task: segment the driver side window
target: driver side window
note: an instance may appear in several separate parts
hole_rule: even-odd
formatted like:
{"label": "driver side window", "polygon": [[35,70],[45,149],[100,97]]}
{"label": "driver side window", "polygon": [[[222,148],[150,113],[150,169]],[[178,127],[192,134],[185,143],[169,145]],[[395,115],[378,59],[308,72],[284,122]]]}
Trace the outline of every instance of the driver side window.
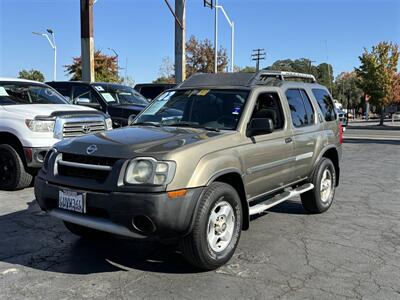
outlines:
{"label": "driver side window", "polygon": [[73,102],[76,104],[98,104],[98,102],[92,94],[90,87],[81,85],[83,86],[76,86],[74,87],[73,98],[74,98]]}
{"label": "driver side window", "polygon": [[282,129],[284,126],[284,116],[280,99],[278,94],[274,92],[267,92],[265,93],[261,93],[258,97],[253,111],[252,118],[268,118],[272,120],[274,126],[274,130]]}

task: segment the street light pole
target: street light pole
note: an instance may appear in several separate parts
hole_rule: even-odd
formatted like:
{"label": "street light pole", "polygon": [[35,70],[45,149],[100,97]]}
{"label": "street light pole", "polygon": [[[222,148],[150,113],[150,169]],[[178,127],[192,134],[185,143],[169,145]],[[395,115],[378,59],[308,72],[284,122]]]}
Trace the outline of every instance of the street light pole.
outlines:
{"label": "street light pole", "polygon": [[215,0],[215,7],[214,26],[214,73],[217,73],[218,71],[218,6],[218,0]]}
{"label": "street light pole", "polygon": [[[51,29],[47,29],[47,33],[44,33],[32,32],[33,34],[41,36],[46,38],[48,41],[54,52],[54,58],[53,75],[53,81],[56,81],[56,74],[57,56],[57,49],[55,39],[54,31]],[[52,39],[50,39],[49,35],[51,35]]]}

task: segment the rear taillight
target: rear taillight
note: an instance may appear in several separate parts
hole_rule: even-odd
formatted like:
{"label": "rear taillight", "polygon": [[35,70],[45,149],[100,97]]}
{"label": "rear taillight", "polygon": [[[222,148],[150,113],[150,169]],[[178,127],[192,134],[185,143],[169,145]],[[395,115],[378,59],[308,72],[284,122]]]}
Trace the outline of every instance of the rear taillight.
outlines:
{"label": "rear taillight", "polygon": [[343,142],[343,128],[341,123],[339,120],[338,124],[339,130],[339,143],[342,144]]}

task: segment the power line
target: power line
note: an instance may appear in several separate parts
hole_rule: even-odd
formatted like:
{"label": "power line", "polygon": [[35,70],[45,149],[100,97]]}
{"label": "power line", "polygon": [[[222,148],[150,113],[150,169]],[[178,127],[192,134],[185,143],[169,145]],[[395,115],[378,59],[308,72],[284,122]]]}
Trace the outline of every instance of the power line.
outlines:
{"label": "power line", "polygon": [[265,60],[266,56],[266,51],[265,53],[264,49],[254,49],[252,54],[251,57],[253,61],[256,61],[256,71],[259,71],[259,64],[260,60]]}

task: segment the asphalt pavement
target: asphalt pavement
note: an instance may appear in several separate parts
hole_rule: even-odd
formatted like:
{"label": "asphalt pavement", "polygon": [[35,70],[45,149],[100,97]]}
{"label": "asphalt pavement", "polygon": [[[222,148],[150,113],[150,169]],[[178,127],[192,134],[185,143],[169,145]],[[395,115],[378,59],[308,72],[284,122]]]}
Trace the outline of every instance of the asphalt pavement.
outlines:
{"label": "asphalt pavement", "polygon": [[32,188],[17,192],[0,192],[0,299],[137,299],[141,298],[164,299],[390,299],[400,299],[400,142],[392,140],[347,139],[344,145],[341,182],[330,210],[321,215],[307,215],[298,199],[283,203],[253,220],[248,231],[243,232],[239,245],[233,258],[227,265],[215,271],[200,272],[184,262],[179,252],[170,246],[116,239],[97,241],[85,241],[69,233],[60,221],[54,219],[41,212],[34,200]]}

